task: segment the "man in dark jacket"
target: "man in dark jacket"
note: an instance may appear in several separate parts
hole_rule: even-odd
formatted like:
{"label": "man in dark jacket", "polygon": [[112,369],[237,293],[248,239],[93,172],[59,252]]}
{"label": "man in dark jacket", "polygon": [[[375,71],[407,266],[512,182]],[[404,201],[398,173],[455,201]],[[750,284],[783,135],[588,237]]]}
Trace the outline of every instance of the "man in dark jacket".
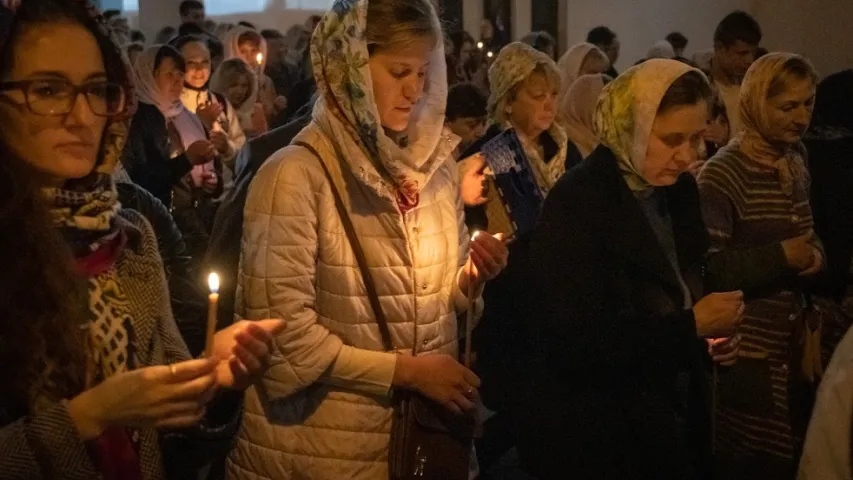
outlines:
{"label": "man in dark jacket", "polygon": [[289,145],[293,138],[310,122],[314,101],[301,108],[294,120],[263,135],[250,140],[242,149],[236,160],[234,185],[220,205],[215,220],[207,252],[203,264],[206,269],[217,272],[222,280],[219,305],[219,328],[223,328],[233,321],[243,225],[244,209],[250,185],[261,166],[277,151]]}

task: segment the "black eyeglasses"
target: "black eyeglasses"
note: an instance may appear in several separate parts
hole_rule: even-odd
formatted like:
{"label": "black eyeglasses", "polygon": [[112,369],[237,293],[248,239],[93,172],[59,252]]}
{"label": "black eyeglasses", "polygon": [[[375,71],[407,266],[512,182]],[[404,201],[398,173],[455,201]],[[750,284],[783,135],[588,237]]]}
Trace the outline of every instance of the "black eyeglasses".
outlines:
{"label": "black eyeglasses", "polygon": [[83,94],[93,114],[104,117],[115,116],[124,112],[126,104],[126,93],[123,87],[118,84],[104,81],[94,81],[77,86],[66,80],[58,79],[36,79],[30,80],[7,82],[0,82],[0,92],[14,90],[19,90],[24,94],[25,102],[29,110],[36,115],[51,116],[67,115],[73,110],[79,95]]}

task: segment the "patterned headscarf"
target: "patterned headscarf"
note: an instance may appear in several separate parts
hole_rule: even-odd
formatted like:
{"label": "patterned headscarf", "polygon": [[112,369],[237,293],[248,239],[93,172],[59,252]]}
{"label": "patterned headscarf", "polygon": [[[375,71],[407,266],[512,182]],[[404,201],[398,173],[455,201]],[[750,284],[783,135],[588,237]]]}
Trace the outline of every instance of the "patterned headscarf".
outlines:
{"label": "patterned headscarf", "polygon": [[607,59],[605,53],[598,47],[590,43],[580,43],[570,48],[558,61],[558,67],[562,76],[562,96],[565,96],[573,84],[581,75],[581,70],[585,61],[592,52],[598,52],[602,58]]}
{"label": "patterned headscarf", "polygon": [[[337,0],[314,31],[311,43],[311,56],[319,97],[314,109],[314,117],[330,138],[335,139],[345,161],[349,162],[355,174],[366,184],[382,195],[389,196],[384,179],[389,178],[394,188],[393,195],[401,206],[417,205],[420,191],[434,172],[455,147],[458,141],[440,142],[443,133],[447,93],[447,80],[440,20],[431,5],[436,44],[432,52],[423,94],[411,115],[408,128],[399,142],[394,140],[383,129],[375,102],[372,82],[368,65],[369,55],[366,39],[368,0]],[[365,157],[373,167],[355,166]]]}
{"label": "patterned headscarf", "polygon": [[798,55],[790,53],[771,53],[760,58],[749,68],[742,84],[740,99],[740,114],[744,127],[743,131],[734,140],[733,145],[741,150],[754,160],[760,163],[777,169],[780,182],[784,193],[789,196],[793,195],[795,183],[807,178],[805,163],[803,156],[804,148],[801,143],[790,145],[770,137],[772,127],[768,111],[768,96],[771,85],[783,72],[790,60],[798,59],[808,65],[814,78],[817,78],[817,74],[806,59]]}
{"label": "patterned headscarf", "polygon": [[[508,45],[501,50],[489,71],[489,80],[492,88],[488,106],[489,115],[496,121],[503,116],[497,109],[503,108],[504,100],[516,86],[527,80],[537,68],[543,67],[552,74],[556,82],[560,82],[560,76],[555,62],[547,55],[522,42],[515,42]],[[565,162],[568,140],[562,127],[555,121],[547,132],[558,147],[556,154],[550,159],[543,158],[537,143],[525,138],[520,138],[528,161],[533,171],[537,184],[546,195],[565,172]],[[514,127],[508,121],[501,127],[508,128]]]}
{"label": "patterned headscarf", "polygon": [[696,72],[703,75],[701,71],[676,60],[651,59],[626,71],[616,79],[605,87],[599,99],[595,115],[595,131],[602,144],[608,147],[616,156],[624,178],[631,190],[637,192],[653,188],[641,175],[653,126],[661,101],[670,87],[676,80],[689,72]]}
{"label": "patterned headscarf", "polygon": [[[123,85],[126,92],[126,110],[110,120],[103,135],[101,150],[94,169],[88,176],[79,180],[68,181],[63,187],[42,189],[51,211],[55,227],[60,230],[78,260],[86,258],[103,248],[114,248],[123,244],[117,215],[120,208],[112,174],[119,161],[127,135],[130,119],[135,111],[136,101],[129,68],[124,62],[124,56],[98,9],[86,0],[65,0],[86,13],[93,22],[98,34],[113,41],[106,47],[112,50],[104,52],[104,62],[109,77]],[[111,267],[88,276],[90,309],[89,338],[90,352],[99,377],[104,378],[132,367],[133,333],[127,302],[118,285],[115,268]],[[0,36],[0,50],[4,47],[17,21],[27,16],[28,2],[38,2],[43,0],[16,0],[15,9],[0,7],[0,17],[4,18]]]}
{"label": "patterned headscarf", "polygon": [[594,116],[599,97],[604,87],[605,76],[600,74],[584,75],[578,78],[561,101],[559,111],[563,127],[568,137],[576,146],[585,159],[598,145],[599,141],[594,130]]}

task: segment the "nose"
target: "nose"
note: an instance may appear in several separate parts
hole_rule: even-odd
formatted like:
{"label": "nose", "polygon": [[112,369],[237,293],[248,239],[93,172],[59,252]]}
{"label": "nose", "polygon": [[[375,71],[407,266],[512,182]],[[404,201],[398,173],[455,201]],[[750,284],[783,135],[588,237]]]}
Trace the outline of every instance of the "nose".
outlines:
{"label": "nose", "polygon": [[87,127],[93,125],[95,120],[95,115],[92,111],[86,98],[84,92],[78,92],[77,96],[73,99],[74,103],[72,109],[66,117],[66,122],[68,126]]}
{"label": "nose", "polygon": [[696,148],[694,148],[691,142],[685,142],[675,150],[673,157],[673,161],[678,169],[684,170],[698,158],[698,153]]}

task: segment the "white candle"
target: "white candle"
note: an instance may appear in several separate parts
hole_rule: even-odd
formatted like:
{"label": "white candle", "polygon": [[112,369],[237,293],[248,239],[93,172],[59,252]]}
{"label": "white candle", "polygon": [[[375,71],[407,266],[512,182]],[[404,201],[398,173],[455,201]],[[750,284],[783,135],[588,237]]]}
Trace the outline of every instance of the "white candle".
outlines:
{"label": "white candle", "polygon": [[208,278],[209,287],[211,292],[209,296],[209,306],[207,324],[205,349],[204,354],[208,359],[212,354],[213,344],[213,340],[216,330],[217,316],[218,300],[219,296],[218,292],[220,285],[220,281],[218,275],[215,273],[211,273]]}
{"label": "white candle", "polygon": [[[467,293],[468,303],[468,309],[466,313],[466,322],[465,353],[464,364],[466,368],[471,368],[472,333],[474,317],[474,299],[473,262],[470,256],[471,249],[469,246],[469,273]],[[471,237],[471,243],[481,232],[476,230]]]}

